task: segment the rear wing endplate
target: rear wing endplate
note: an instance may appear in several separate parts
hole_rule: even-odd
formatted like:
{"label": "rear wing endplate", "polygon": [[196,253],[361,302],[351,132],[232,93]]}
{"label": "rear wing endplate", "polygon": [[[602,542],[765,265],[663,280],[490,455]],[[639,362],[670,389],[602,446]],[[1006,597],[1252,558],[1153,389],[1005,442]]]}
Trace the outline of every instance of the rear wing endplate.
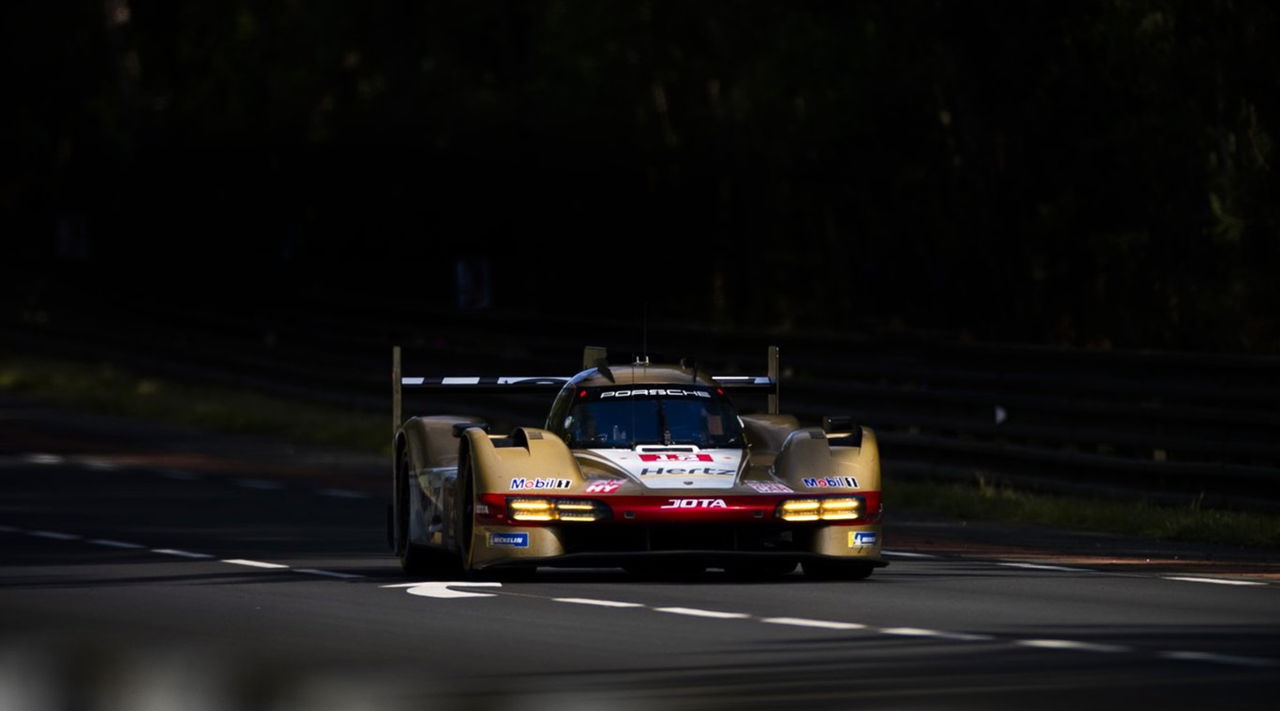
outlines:
{"label": "rear wing endplate", "polygon": [[769,346],[767,351],[768,363],[768,376],[732,376],[712,375],[718,385],[727,391],[755,391],[768,393],[768,414],[779,414],[779,404],[778,400],[780,387],[779,352],[778,346]]}

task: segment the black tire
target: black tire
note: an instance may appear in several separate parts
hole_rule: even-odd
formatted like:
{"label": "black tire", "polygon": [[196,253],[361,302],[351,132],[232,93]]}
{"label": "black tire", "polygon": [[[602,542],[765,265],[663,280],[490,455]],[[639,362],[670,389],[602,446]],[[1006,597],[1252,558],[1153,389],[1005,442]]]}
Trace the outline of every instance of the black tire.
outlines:
{"label": "black tire", "polygon": [[407,460],[402,457],[397,470],[396,482],[397,490],[396,503],[393,507],[394,544],[399,562],[405,574],[416,577],[428,577],[441,572],[440,556],[431,549],[413,544],[410,539],[410,519],[412,515]]}
{"label": "black tire", "polygon": [[804,572],[807,577],[823,580],[843,580],[847,581],[862,580],[868,578],[874,570],[875,566],[870,563],[859,561],[833,560],[810,560],[803,563]]}
{"label": "black tire", "polygon": [[459,488],[461,492],[458,537],[458,562],[463,572],[468,575],[473,575],[472,561],[475,517],[475,496],[474,481],[471,471],[469,449],[465,445],[460,447],[458,465]]}

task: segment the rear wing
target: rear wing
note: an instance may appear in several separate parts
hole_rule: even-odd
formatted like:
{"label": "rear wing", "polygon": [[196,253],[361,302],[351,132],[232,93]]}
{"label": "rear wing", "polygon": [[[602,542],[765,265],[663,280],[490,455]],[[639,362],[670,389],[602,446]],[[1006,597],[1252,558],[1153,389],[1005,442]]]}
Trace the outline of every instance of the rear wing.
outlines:
{"label": "rear wing", "polygon": [[779,364],[779,347],[770,345],[767,350],[767,376],[729,376],[713,375],[712,377],[720,387],[727,391],[762,391],[768,393],[767,414],[779,414],[780,371]]}
{"label": "rear wing", "polygon": [[[481,376],[429,377],[403,376],[401,365],[401,347],[394,346],[392,350],[393,437],[402,424],[402,390],[406,388],[440,391],[473,391],[518,394],[544,392],[557,392],[572,378],[568,376]],[[769,346],[768,351],[768,376],[711,376],[716,383],[725,391],[752,391],[768,393],[768,414],[779,414],[778,398],[780,388],[779,351],[777,346]],[[587,346],[584,350],[583,370],[593,367],[606,367],[607,353],[604,347]]]}

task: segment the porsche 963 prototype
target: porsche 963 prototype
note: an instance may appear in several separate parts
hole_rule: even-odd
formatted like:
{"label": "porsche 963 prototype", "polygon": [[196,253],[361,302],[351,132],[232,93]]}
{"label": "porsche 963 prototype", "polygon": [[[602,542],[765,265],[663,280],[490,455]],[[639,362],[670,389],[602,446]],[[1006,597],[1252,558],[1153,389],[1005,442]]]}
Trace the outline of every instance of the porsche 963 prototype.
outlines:
{"label": "porsche 963 prototype", "polygon": [[[516,567],[616,567],[653,572],[715,568],[758,574],[786,574],[799,564],[810,577],[863,579],[883,564],[881,482],[875,433],[836,417],[824,418],[822,427],[802,427],[794,416],[778,413],[777,348],[770,348],[768,376],[714,376],[687,364],[651,364],[646,357],[628,365],[608,365],[603,349],[587,348],[582,371],[570,377],[403,377],[398,347],[393,354],[393,476],[388,538],[404,569],[411,574]],[[544,425],[492,434],[482,418],[454,415],[424,415],[401,419],[402,390],[463,390],[476,393],[556,392]],[[767,413],[739,414],[729,396],[747,390],[768,395]]]}

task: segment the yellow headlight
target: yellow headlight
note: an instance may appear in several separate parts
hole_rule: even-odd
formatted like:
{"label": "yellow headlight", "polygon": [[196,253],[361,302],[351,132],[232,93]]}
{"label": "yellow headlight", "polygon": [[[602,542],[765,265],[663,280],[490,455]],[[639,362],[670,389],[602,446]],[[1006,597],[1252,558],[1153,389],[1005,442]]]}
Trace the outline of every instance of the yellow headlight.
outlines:
{"label": "yellow headlight", "polygon": [[589,511],[594,510],[594,506],[591,502],[571,501],[556,501],[556,507],[560,512],[569,511]]}
{"label": "yellow headlight", "polygon": [[860,499],[852,497],[844,498],[812,499],[793,499],[785,500],[778,506],[778,517],[786,521],[849,520],[859,518],[862,503]]}
{"label": "yellow headlight", "polygon": [[509,504],[512,520],[535,521],[550,521],[555,519],[555,512],[551,501],[544,499],[510,499]]}
{"label": "yellow headlight", "polygon": [[855,519],[859,517],[861,502],[856,498],[836,498],[822,500],[821,519],[826,520],[840,520]]}
{"label": "yellow headlight", "polygon": [[570,500],[523,498],[511,498],[509,502],[510,516],[513,521],[595,521],[609,518],[609,509],[601,503],[588,500]]}
{"label": "yellow headlight", "polygon": [[604,518],[601,511],[601,507],[595,502],[587,500],[556,500],[555,504],[559,520],[566,521],[594,521]]}
{"label": "yellow headlight", "polygon": [[783,501],[779,507],[779,517],[787,521],[811,521],[818,520],[821,506],[820,499],[793,499]]}

